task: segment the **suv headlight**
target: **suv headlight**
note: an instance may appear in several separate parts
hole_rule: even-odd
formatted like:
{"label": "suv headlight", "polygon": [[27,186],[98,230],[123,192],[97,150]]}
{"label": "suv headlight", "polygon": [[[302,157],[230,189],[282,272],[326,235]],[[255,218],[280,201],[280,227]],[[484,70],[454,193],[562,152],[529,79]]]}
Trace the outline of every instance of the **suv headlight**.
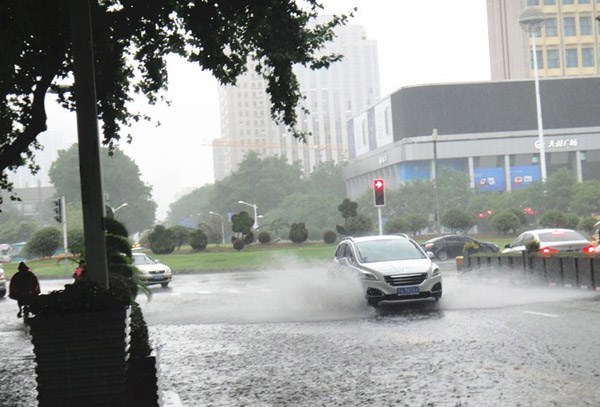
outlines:
{"label": "suv headlight", "polygon": [[440,275],[441,273],[439,269],[434,269],[432,272],[432,277],[434,277]]}
{"label": "suv headlight", "polygon": [[376,281],[379,279],[374,274],[367,272],[362,271],[362,278],[365,280]]}

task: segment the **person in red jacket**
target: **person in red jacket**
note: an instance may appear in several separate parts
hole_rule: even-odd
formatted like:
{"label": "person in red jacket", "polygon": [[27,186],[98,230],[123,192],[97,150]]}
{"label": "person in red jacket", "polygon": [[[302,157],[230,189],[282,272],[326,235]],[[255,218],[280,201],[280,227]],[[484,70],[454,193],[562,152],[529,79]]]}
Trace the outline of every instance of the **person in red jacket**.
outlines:
{"label": "person in red jacket", "polygon": [[84,278],[85,274],[85,262],[84,260],[80,260],[78,264],[78,266],[75,270],[73,274],[73,278],[78,282],[82,280]]}
{"label": "person in red jacket", "polygon": [[19,310],[17,317],[21,319],[21,315],[28,319],[29,311],[29,307],[37,298],[40,293],[40,288],[38,280],[34,273],[30,271],[29,267],[23,262],[21,262],[18,267],[18,271],[14,274],[10,280],[9,289],[9,297],[17,301],[18,302]]}

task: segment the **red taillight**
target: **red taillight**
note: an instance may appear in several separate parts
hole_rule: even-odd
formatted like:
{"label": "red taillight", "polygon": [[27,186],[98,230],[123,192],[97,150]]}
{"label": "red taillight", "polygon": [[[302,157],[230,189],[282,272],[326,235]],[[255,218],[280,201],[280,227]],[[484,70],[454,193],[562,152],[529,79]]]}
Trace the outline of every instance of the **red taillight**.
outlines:
{"label": "red taillight", "polygon": [[544,255],[553,254],[558,252],[558,250],[550,247],[542,247],[544,248],[540,248],[540,252]]}
{"label": "red taillight", "polygon": [[427,243],[426,245],[425,243],[425,248],[428,249],[432,248],[434,245],[433,243]]}
{"label": "red taillight", "polygon": [[594,254],[597,248],[592,245],[588,245],[582,249],[582,252],[586,254]]}

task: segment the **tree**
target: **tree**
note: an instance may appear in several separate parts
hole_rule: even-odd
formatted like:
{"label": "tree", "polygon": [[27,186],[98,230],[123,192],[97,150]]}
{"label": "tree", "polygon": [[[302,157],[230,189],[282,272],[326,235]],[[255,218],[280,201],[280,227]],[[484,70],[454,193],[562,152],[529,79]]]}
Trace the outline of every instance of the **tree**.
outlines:
{"label": "tree", "polygon": [[309,230],[313,228],[318,231],[318,235],[322,235],[323,227],[327,225],[334,225],[338,216],[339,216],[333,203],[337,201],[335,195],[331,195],[311,193],[302,193],[298,192],[285,197],[277,207],[266,213],[261,224],[261,230],[265,229],[272,222],[276,220],[287,225],[286,229],[289,230],[289,225],[298,220],[303,220]]}
{"label": "tree", "polygon": [[512,230],[514,231],[522,224],[516,214],[512,211],[508,210],[499,212],[493,215],[490,221],[490,226],[499,232],[505,235]]}
{"label": "tree", "polygon": [[544,186],[545,190],[544,198],[546,208],[551,208],[554,210],[567,211],[570,209],[571,201],[575,195],[577,184],[577,180],[572,171],[567,168],[561,168],[550,176],[549,176]]}
{"label": "tree", "polygon": [[412,233],[414,237],[423,229],[428,226],[428,219],[423,215],[414,214],[406,216],[407,227]]}
{"label": "tree", "polygon": [[16,211],[7,211],[0,213],[0,241],[3,242],[14,243],[26,241],[33,235],[38,226],[33,218],[29,216],[24,216]]}
{"label": "tree", "polygon": [[342,173],[343,165],[330,161],[319,163],[304,182],[303,190],[313,195],[318,195],[334,196],[336,201],[345,198],[346,194],[346,188]]}
{"label": "tree", "polygon": [[177,225],[170,228],[169,229],[171,232],[176,249],[179,250],[182,245],[189,243],[191,229],[180,225]]}
{"label": "tree", "polygon": [[400,216],[389,219],[385,224],[384,229],[385,233],[390,234],[399,233],[403,233],[408,229],[408,225],[405,217]]}
{"label": "tree", "polygon": [[553,209],[545,212],[540,218],[540,225],[544,227],[551,228],[560,228],[565,227],[567,222],[567,218],[565,214],[559,210]]}
{"label": "tree", "polygon": [[24,249],[25,253],[32,257],[49,257],[53,255],[58,248],[60,248],[62,241],[62,233],[57,229],[53,227],[46,227],[35,233],[28,241]]}
{"label": "tree", "polygon": [[577,224],[577,229],[578,229],[587,233],[590,235],[593,235],[595,230],[594,226],[598,221],[597,219],[591,216],[585,216],[580,219],[578,226]]}
{"label": "tree", "polygon": [[576,229],[580,221],[580,217],[573,213],[567,213],[565,216],[565,222],[564,227],[570,229]]}
{"label": "tree", "polygon": [[162,225],[156,225],[153,231],[148,236],[148,240],[150,248],[154,254],[167,254],[172,253],[175,249],[175,244],[172,231],[166,228]]}
{"label": "tree", "polygon": [[442,216],[441,219],[442,224],[450,229],[454,232],[457,231],[461,231],[465,232],[472,227],[475,223],[474,217],[466,211],[458,208],[452,208],[445,211]]}
{"label": "tree", "polygon": [[[308,0],[300,5],[288,0],[272,0],[256,2],[242,2],[229,0],[149,2],[142,0],[132,0],[124,3],[114,0],[90,2],[93,25],[93,41],[98,118],[103,122],[103,144],[112,149],[123,135],[121,131],[135,121],[146,118],[145,114],[126,108],[134,93],[144,95],[152,105],[161,99],[161,93],[167,86],[166,58],[171,54],[177,54],[211,72],[223,84],[234,84],[237,77],[246,71],[248,60],[258,61],[255,69],[267,82],[267,92],[271,95],[271,115],[290,130],[296,138],[304,139],[306,135],[296,130],[297,108],[302,96],[292,68],[296,63],[318,69],[340,59],[339,55],[317,55],[324,45],[334,37],[333,28],[346,23],[348,15],[335,16],[323,24],[313,24],[323,6],[316,0]],[[3,102],[0,112],[0,188],[12,190],[12,185],[5,170],[27,165],[35,172],[38,168],[32,160],[35,150],[41,148],[36,137],[47,128],[44,104],[47,90],[56,91],[58,101],[66,108],[74,110],[75,102],[72,84],[66,79],[74,76],[68,1],[8,0],[0,7],[0,98]]]}
{"label": "tree", "polygon": [[[127,225],[128,230],[132,233],[140,232],[149,228],[153,225],[157,206],[151,197],[152,189],[141,180],[141,174],[139,168],[131,158],[126,155],[119,149],[115,148],[109,157],[109,149],[103,148],[101,156],[102,174],[104,187],[104,191],[109,198],[109,202],[117,206],[127,202],[127,206],[119,210],[115,216],[122,222]],[[79,154],[77,144],[73,144],[69,149],[58,151],[58,157],[50,166],[49,175],[51,182],[55,186],[58,196],[64,196],[70,207],[81,207],[80,174],[78,170]],[[78,215],[82,216],[80,210]]]}
{"label": "tree", "polygon": [[73,254],[80,254],[84,253],[84,232],[80,229],[74,229],[72,230],[68,230],[67,234],[68,250]]}
{"label": "tree", "polygon": [[347,236],[363,236],[371,234],[373,229],[373,222],[369,218],[361,214],[357,214],[359,215],[349,218],[346,223],[345,230]]}
{"label": "tree", "polygon": [[577,183],[575,195],[572,197],[571,207],[577,214],[585,216],[600,212],[600,181],[596,180],[591,180],[578,184]]}

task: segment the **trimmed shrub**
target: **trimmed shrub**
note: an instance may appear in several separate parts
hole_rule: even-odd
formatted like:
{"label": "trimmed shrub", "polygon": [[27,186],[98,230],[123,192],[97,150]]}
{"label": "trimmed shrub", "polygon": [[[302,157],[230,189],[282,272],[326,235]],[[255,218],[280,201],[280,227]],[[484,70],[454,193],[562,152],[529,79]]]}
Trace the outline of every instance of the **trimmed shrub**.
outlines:
{"label": "trimmed shrub", "polygon": [[328,244],[332,244],[336,242],[337,238],[337,235],[335,231],[331,230],[328,230],[323,233],[323,241]]}
{"label": "trimmed shrub", "polygon": [[243,240],[245,245],[250,245],[250,244],[254,243],[255,239],[254,233],[252,232],[250,232],[244,236]]}
{"label": "trimmed shrub", "polygon": [[262,244],[267,244],[271,242],[271,237],[270,233],[266,232],[267,231],[263,231],[259,233],[258,237],[258,241]]}
{"label": "trimmed shrub", "polygon": [[238,251],[240,251],[244,248],[245,244],[243,239],[238,239],[240,238],[233,240],[233,248]]}
{"label": "trimmed shrub", "polygon": [[149,242],[151,251],[155,254],[168,254],[172,253],[175,249],[175,243],[172,231],[168,229],[161,225],[156,225],[152,233],[148,237]]}
{"label": "trimmed shrub", "polygon": [[189,243],[193,250],[199,251],[203,250],[207,247],[208,241],[208,237],[204,231],[200,229],[196,229],[189,233]]}
{"label": "trimmed shrub", "polygon": [[51,257],[57,249],[61,246],[62,238],[62,233],[57,229],[53,227],[47,227],[40,230],[33,235],[27,243],[24,249],[25,253],[32,257]]}
{"label": "trimmed shrub", "polygon": [[308,232],[304,223],[293,223],[291,227],[289,235],[289,239],[294,243],[301,243],[307,240],[308,238]]}

